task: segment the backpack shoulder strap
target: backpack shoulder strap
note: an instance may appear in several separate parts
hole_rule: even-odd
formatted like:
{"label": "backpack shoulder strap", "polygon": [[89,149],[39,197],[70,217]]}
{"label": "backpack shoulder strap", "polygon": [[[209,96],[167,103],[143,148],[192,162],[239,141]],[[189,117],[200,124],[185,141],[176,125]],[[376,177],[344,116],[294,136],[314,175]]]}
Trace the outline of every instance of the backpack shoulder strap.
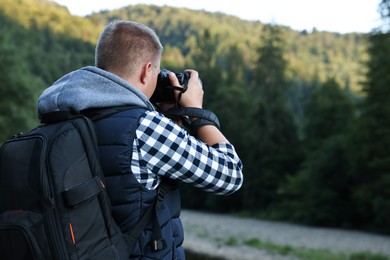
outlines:
{"label": "backpack shoulder strap", "polygon": [[81,114],[89,118],[94,121],[96,121],[110,116],[123,111],[133,109],[141,108],[146,109],[143,107],[133,105],[135,106],[125,106],[111,107],[97,108],[93,108],[87,109],[80,111],[80,115]]}
{"label": "backpack shoulder strap", "polygon": [[78,113],[74,111],[69,110],[61,111],[56,111],[42,114],[40,119],[41,123],[48,124],[72,119],[84,116],[89,118],[94,121],[108,117],[119,112],[127,110],[141,108],[145,107],[135,106],[125,106],[111,107],[97,108],[93,108],[82,110]]}
{"label": "backpack shoulder strap", "polygon": [[153,216],[153,230],[152,239],[151,243],[153,251],[157,251],[165,248],[166,244],[162,237],[161,228],[157,215],[157,208],[159,208],[165,196],[169,191],[174,189],[178,187],[177,182],[166,178],[162,178],[160,184],[158,188],[158,194],[156,198],[152,204],[144,214],[140,220],[132,231],[124,234],[129,249],[131,250],[134,246],[137,240],[141,233],[146,227],[149,222]]}
{"label": "backpack shoulder strap", "polygon": [[79,117],[83,116],[79,114],[72,111],[54,111],[56,112],[51,112],[43,114],[42,114],[40,119],[41,121],[41,123],[48,124],[54,123],[67,120],[73,119]]}

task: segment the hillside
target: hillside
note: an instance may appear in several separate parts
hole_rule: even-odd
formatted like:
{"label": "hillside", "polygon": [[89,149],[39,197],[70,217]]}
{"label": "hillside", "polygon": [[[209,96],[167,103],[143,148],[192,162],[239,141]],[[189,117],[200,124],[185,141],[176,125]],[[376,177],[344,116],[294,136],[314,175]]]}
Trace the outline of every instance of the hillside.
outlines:
{"label": "hillside", "polygon": [[40,29],[49,28],[54,33],[76,38],[95,44],[100,29],[98,28],[89,20],[82,17],[74,16],[70,14],[66,7],[64,7],[50,0],[0,0],[0,10],[6,17],[27,29]]}
{"label": "hillside", "polygon": [[[192,65],[196,53],[194,49],[203,39],[205,32],[209,34],[215,46],[215,55],[222,57],[226,55],[232,47],[238,49],[247,71],[252,69],[257,57],[256,53],[264,25],[260,22],[253,22],[242,20],[236,17],[219,13],[176,8],[166,6],[162,7],[145,5],[130,6],[112,11],[105,11],[85,17],[72,16],[66,8],[48,0],[0,0],[0,10],[3,14],[24,27],[40,29],[49,28],[51,32],[69,37],[76,38],[94,45],[102,28],[108,21],[118,18],[132,20],[144,23],[156,30],[166,48],[165,57],[163,64],[173,64],[180,68]],[[351,89],[357,92],[361,89],[360,82],[364,79],[365,69],[363,63],[367,60],[365,35],[359,34],[341,34],[329,32],[308,31],[298,32],[286,27],[281,27],[285,43],[285,56],[289,64],[287,73],[289,78],[297,82],[310,82],[314,80],[324,81],[329,78],[336,78],[340,86]],[[223,57],[218,62],[223,64]]]}
{"label": "hillside", "polygon": [[[106,22],[116,18],[132,20],[144,23],[156,30],[164,45],[170,48],[179,49],[181,55],[177,58],[181,66],[185,66],[192,57],[191,48],[201,40],[206,30],[209,32],[216,46],[215,53],[224,56],[232,46],[236,46],[243,57],[243,61],[250,70],[256,60],[256,53],[264,24],[242,20],[236,17],[218,13],[214,13],[169,7],[163,7],[143,5],[127,7],[113,11],[94,14],[88,18],[102,27]],[[284,36],[285,46],[285,55],[289,65],[288,75],[291,79],[309,81],[316,79],[323,81],[334,76],[340,85],[356,91],[360,90],[359,82],[363,80],[365,72],[363,62],[367,59],[365,34],[341,34],[329,32],[319,32],[314,29],[310,32],[298,32],[286,27],[280,27]],[[176,58],[178,52],[174,52]]]}

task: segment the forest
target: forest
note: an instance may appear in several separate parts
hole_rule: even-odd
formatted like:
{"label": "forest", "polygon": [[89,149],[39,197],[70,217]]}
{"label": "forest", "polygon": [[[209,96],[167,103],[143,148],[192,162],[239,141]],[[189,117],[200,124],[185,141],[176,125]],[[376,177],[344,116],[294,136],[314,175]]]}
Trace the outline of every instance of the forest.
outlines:
{"label": "forest", "polygon": [[382,18],[382,26],[366,34],[352,33],[346,34],[318,31],[315,27],[310,31],[295,31],[285,26],[242,20],[230,15],[163,6],[135,5],[112,11],[104,11],[84,17],[74,16],[64,7],[48,0],[0,0],[0,139],[1,143],[17,132],[23,132],[37,125],[36,102],[41,92],[64,74],[81,67],[94,64],[94,51],[97,38],[104,25],[115,19],[133,20],[146,24],[156,31],[165,47],[161,66],[179,73],[189,67],[199,71],[205,90],[204,106],[218,115],[223,132],[235,146],[244,164],[244,184],[240,191],[229,197],[211,195],[185,185],[181,186],[183,207],[187,208],[294,222],[309,225],[357,229],[390,234],[390,63],[390,0],[382,0],[378,8]]}

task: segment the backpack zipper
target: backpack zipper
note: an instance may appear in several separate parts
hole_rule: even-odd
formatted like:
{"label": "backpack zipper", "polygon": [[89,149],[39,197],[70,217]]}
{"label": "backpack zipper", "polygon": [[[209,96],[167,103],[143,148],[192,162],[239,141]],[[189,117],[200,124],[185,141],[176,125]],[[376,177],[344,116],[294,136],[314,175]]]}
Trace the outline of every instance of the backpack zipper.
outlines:
{"label": "backpack zipper", "polygon": [[[42,177],[41,175],[42,185],[42,191],[45,203],[44,208],[44,221],[49,241],[56,259],[61,260],[65,260],[69,259],[66,249],[65,241],[61,235],[63,232],[60,227],[61,227],[57,212],[55,205],[55,201],[53,195],[53,189],[52,184],[50,180],[50,174],[48,171],[49,167],[47,161],[45,162],[41,162],[41,165],[45,165],[46,169],[41,169]],[[47,139],[45,135],[41,134],[43,144],[42,147],[43,147],[42,154],[48,153],[47,149],[48,145]]]}

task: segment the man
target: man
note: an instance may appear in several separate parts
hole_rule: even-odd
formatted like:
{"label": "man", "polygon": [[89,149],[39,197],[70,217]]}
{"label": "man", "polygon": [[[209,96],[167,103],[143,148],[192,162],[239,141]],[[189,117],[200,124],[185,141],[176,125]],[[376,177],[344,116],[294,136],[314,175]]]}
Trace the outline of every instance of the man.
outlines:
{"label": "man", "polygon": [[[238,190],[243,183],[242,164],[233,147],[213,123],[198,125],[194,136],[188,134],[184,129],[157,111],[149,100],[154,93],[160,68],[160,62],[163,48],[155,32],[144,25],[128,21],[115,21],[106,26],[99,38],[96,48],[96,67],[90,66],[72,72],[59,79],[40,96],[38,104],[39,115],[49,112],[64,110],[70,110],[78,112],[93,109],[116,107],[122,107],[118,112],[95,122],[102,167],[106,178],[107,188],[112,204],[112,213],[116,222],[124,233],[131,232],[143,215],[156,199],[158,190],[163,179],[188,183],[207,191],[224,195],[230,194]],[[143,231],[132,248],[130,258],[139,259],[185,259],[182,247],[184,236],[180,217],[180,198],[177,187],[170,185],[161,205],[156,208],[156,214],[164,243],[151,247],[150,242],[153,238],[156,224],[150,219],[150,226]],[[188,90],[181,95],[180,106],[186,108],[190,107],[202,109],[203,91],[197,71],[187,70],[190,75]],[[179,81],[174,73],[170,73],[169,78],[173,86],[180,86]],[[197,118],[190,118],[194,123]]]}

